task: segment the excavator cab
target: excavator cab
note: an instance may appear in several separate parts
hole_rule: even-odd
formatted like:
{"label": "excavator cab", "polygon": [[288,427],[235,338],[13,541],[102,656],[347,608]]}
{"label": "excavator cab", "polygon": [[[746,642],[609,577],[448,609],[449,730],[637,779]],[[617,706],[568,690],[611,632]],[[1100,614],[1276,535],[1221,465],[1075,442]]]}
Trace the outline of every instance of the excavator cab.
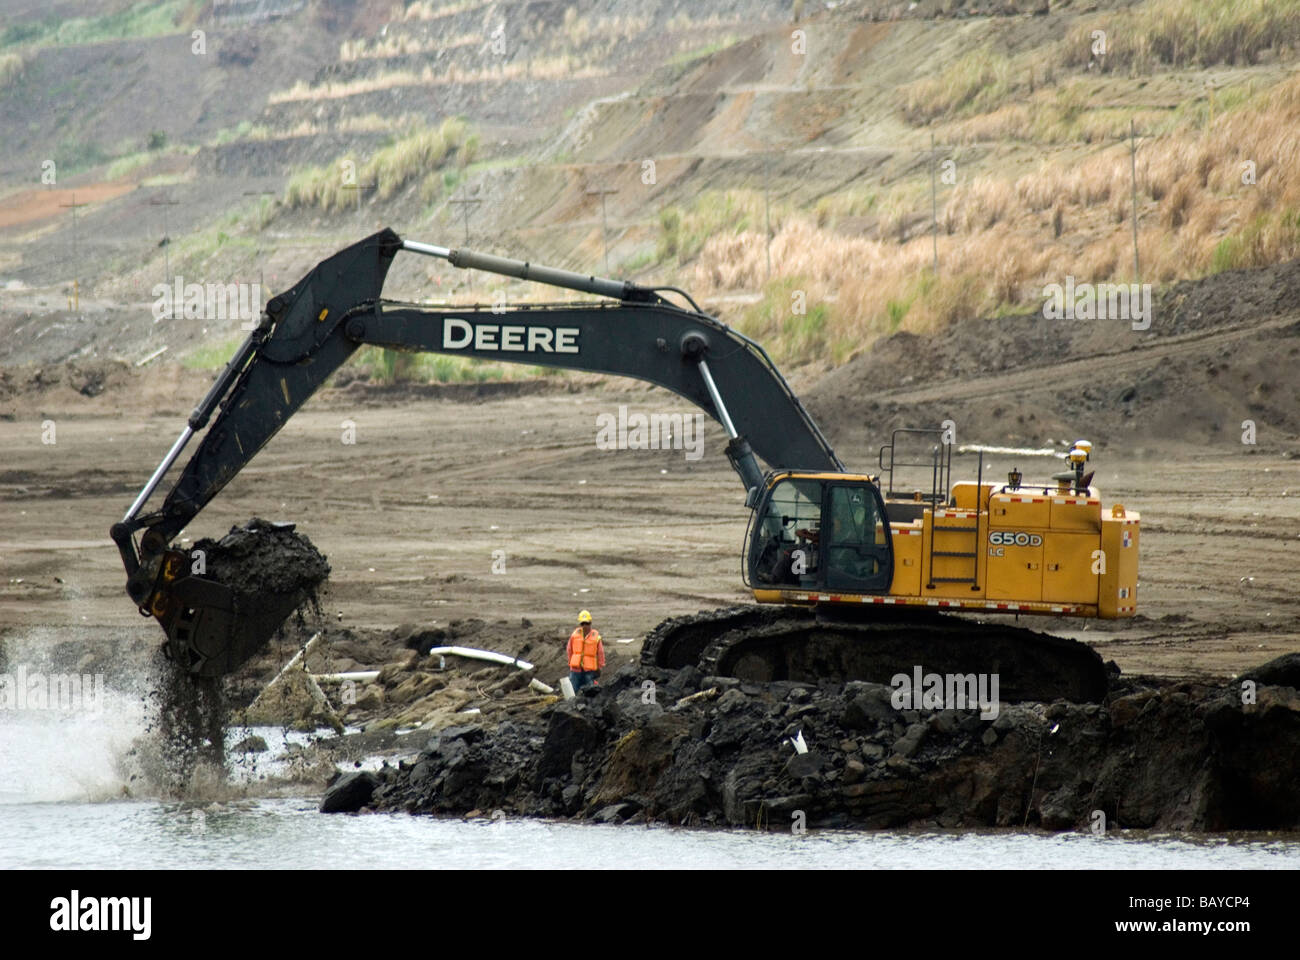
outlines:
{"label": "excavator cab", "polygon": [[747,585],[757,591],[788,590],[861,594],[887,593],[893,576],[893,552],[888,518],[878,485],[870,477],[840,473],[785,473],[769,474],[751,517],[746,555]]}

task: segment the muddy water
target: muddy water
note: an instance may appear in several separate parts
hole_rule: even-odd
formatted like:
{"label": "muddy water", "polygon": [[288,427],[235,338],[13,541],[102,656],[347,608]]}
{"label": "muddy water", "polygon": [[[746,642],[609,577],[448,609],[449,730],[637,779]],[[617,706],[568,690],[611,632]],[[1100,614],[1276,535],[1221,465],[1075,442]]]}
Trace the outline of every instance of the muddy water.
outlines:
{"label": "muddy water", "polygon": [[572,866],[626,868],[909,868],[970,869],[1063,867],[1067,868],[1232,869],[1300,868],[1300,840],[1187,839],[1165,835],[1113,834],[1107,838],[1010,832],[932,833],[811,831],[803,835],[588,825],[516,820],[470,822],[398,815],[320,815],[313,797],[213,805],[198,815],[193,808],[154,802],[0,803],[0,867],[57,868],[177,867],[192,868],[514,868]]}
{"label": "muddy water", "polygon": [[267,741],[268,752],[229,764],[231,782],[181,801],[142,798],[137,784],[127,783],[123,760],[149,723],[140,698],[109,690],[104,709],[95,713],[0,710],[0,868],[304,868],[545,867],[569,865],[594,867],[883,868],[1035,868],[1047,865],[1071,868],[1300,868],[1300,836],[1195,837],[1116,831],[1105,837],[1008,831],[958,832],[858,832],[813,830],[797,837],[790,832],[711,831],[508,820],[471,822],[399,815],[319,815],[316,796],[265,797],[265,778],[280,775],[286,759],[308,736],[267,728],[229,730],[227,743],[253,732]]}

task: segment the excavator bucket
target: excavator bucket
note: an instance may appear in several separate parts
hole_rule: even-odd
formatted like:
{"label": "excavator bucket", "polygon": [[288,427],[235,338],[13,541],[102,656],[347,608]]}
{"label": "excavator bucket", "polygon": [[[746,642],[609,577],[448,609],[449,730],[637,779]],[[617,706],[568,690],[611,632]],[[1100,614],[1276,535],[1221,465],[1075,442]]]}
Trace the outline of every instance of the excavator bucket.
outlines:
{"label": "excavator bucket", "polygon": [[167,637],[164,647],[166,655],[190,674],[203,677],[218,677],[234,671],[260,650],[294,611],[311,602],[330,571],[327,561],[306,538],[294,532],[293,524],[275,524],[255,519],[244,527],[237,527],[219,541],[201,540],[189,551],[173,548],[162,553],[151,595],[141,609],[158,620]]}
{"label": "excavator bucket", "polygon": [[242,594],[215,580],[200,576],[188,575],[159,587],[148,611],[157,618],[167,637],[164,649],[168,657],[189,673],[203,677],[218,677],[234,671],[260,650],[294,611],[309,599],[307,592]]}

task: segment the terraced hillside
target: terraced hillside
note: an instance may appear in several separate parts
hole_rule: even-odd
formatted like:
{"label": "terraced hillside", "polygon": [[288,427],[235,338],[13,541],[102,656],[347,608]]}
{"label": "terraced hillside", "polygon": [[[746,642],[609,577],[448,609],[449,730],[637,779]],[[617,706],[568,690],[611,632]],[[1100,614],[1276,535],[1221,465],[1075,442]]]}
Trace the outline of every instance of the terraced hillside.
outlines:
{"label": "terraced hillside", "polygon": [[[1300,205],[1294,165],[1300,84],[1294,74],[1300,3],[1277,2],[925,3],[661,3],[264,2],[120,4],[116,17],[52,29],[30,5],[10,4],[16,23],[0,34],[0,55],[18,59],[0,93],[0,121],[14,146],[0,163],[0,280],[7,281],[0,322],[10,334],[0,360],[58,360],[81,353],[143,356],[163,345],[209,364],[239,335],[229,323],[157,325],[144,309],[161,279],[261,282],[266,297],[336,248],[384,224],[413,237],[485,248],[573,268],[674,282],[697,293],[786,363],[817,371],[846,362],[891,332],[931,333],[967,319],[1036,311],[1047,283],[1134,280],[1134,195],[1139,279],[1159,284],[1284,261],[1300,252]],[[399,261],[388,287],[396,296],[474,297],[474,277],[429,264]],[[58,184],[39,184],[43,161],[57,161]],[[66,310],[73,278],[81,298],[74,317]],[[193,54],[193,30],[204,30],[207,53]]]}

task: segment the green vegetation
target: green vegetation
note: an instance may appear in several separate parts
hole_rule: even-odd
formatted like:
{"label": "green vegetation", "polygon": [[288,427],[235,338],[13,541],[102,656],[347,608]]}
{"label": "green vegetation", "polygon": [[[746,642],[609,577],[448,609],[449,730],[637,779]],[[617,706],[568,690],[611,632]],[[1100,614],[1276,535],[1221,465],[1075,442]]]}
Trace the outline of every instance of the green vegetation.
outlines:
{"label": "green vegetation", "polygon": [[526,379],[554,373],[554,369],[528,365],[485,362],[477,359],[444,354],[410,352],[367,346],[357,351],[350,363],[366,372],[373,382],[389,385],[402,382],[437,383],[481,382]]}
{"label": "green vegetation", "polygon": [[188,29],[203,6],[202,0],[155,0],[155,2],[140,2],[115,12],[95,16],[65,19],[55,16],[13,24],[0,32],[0,49],[19,46],[32,47],[59,44],[84,44],[117,39],[157,36],[182,32]]}
{"label": "green vegetation", "polygon": [[[765,225],[765,209],[763,193],[751,190],[709,190],[699,195],[688,208],[670,207],[661,210],[659,218],[660,234],[656,250],[656,262],[666,262],[675,258],[678,264],[683,264],[695,258],[709,239],[720,234],[738,234],[748,230],[763,230]],[[790,213],[789,204],[773,203],[770,212],[773,230],[777,229],[782,219]]]}
{"label": "green vegetation", "polygon": [[97,166],[109,161],[110,157],[98,143],[79,140],[71,137],[65,139],[60,143],[55,154],[61,176]]}
{"label": "green vegetation", "polygon": [[246,338],[245,333],[219,340],[210,340],[182,356],[180,362],[184,369],[196,371],[210,371],[223,369],[230,361],[236,350]]}
{"label": "green vegetation", "polygon": [[949,115],[986,113],[1005,103],[1018,86],[1010,59],[985,49],[972,52],[953,62],[936,77],[923,78],[908,87],[904,113],[910,122],[918,123]]}
{"label": "green vegetation", "polygon": [[710,43],[678,54],[666,61],[668,66],[680,66],[710,55],[733,45],[738,39],[733,35],[728,35],[718,40]]}
{"label": "green vegetation", "polygon": [[111,162],[106,172],[106,179],[115,180],[126,176],[144,166],[154,159],[154,155],[147,152],[140,152],[123,156]]}
{"label": "green vegetation", "polygon": [[1237,232],[1226,236],[1215,245],[1211,256],[1209,273],[1264,266],[1300,255],[1300,209],[1261,212]]}
{"label": "green vegetation", "polygon": [[737,329],[759,342],[777,362],[801,361],[824,355],[831,346],[830,339],[837,320],[827,302],[809,297],[810,281],[804,276],[782,276],[764,284],[761,300],[745,309],[736,323]]}
{"label": "green vegetation", "polygon": [[[312,167],[297,172],[291,177],[284,201],[291,208],[315,208],[327,213],[353,207],[356,203],[357,184],[362,189],[375,188],[379,199],[388,199],[412,182],[420,182],[421,197],[427,205],[438,197],[447,181],[443,166],[454,156],[458,168],[462,169],[475,158],[480,141],[461,117],[445,119],[437,129],[424,127],[417,128],[376,151],[369,160],[362,162],[349,155],[341,158],[332,165]],[[355,183],[349,183],[348,171],[355,175]]]}

